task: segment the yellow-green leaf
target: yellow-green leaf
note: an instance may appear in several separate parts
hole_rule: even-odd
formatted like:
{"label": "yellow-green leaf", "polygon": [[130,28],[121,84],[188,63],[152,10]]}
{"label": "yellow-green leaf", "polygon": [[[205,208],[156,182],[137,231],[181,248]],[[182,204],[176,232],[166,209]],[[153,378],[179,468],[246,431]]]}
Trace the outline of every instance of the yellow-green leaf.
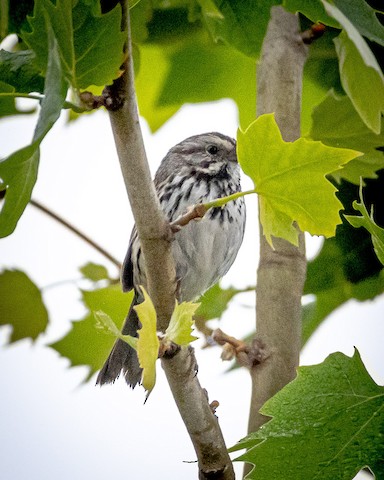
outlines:
{"label": "yellow-green leaf", "polygon": [[138,339],[129,335],[123,335],[110,316],[101,310],[97,311],[93,312],[96,320],[96,328],[124,341],[129,344],[132,348],[137,349],[137,343]]}
{"label": "yellow-green leaf", "polygon": [[245,132],[239,130],[237,148],[239,161],[243,170],[253,181],[260,200],[260,218],[267,241],[272,245],[272,236],[284,238],[294,244],[298,242],[298,234],[293,225],[295,221],[301,229],[315,235],[334,236],[337,223],[341,223],[339,211],[343,206],[335,196],[336,188],[326,179],[326,175],[339,169],[343,164],[362,154],[357,151],[326,146],[318,141],[311,141],[301,138],[293,142],[284,142],[272,113],[261,116],[250,125]]}
{"label": "yellow-green leaf", "polygon": [[156,320],[157,320],[155,308],[148,294],[145,289],[141,287],[145,301],[134,307],[141,323],[143,327],[138,331],[139,335],[137,343],[137,350],[140,366],[143,369],[142,384],[148,393],[147,397],[154,387],[156,380],[156,366],[155,364],[158,357],[159,345],[156,328]]}
{"label": "yellow-green leaf", "polygon": [[198,338],[192,335],[193,327],[193,317],[200,304],[191,302],[182,302],[180,305],[177,301],[168,327],[165,333],[165,339],[180,345],[185,346]]}

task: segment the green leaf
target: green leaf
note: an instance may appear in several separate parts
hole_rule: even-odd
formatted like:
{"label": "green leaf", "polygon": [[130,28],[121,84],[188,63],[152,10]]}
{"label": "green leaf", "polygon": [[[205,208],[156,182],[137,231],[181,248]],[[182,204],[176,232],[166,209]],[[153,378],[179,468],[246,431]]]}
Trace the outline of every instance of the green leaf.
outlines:
{"label": "green leaf", "polygon": [[[384,292],[384,271],[375,254],[370,234],[364,229],[357,229],[353,227],[343,218],[343,223],[337,227],[335,237],[324,241],[322,248],[318,255],[307,264],[307,275],[304,290],[304,295],[315,296],[315,300],[303,307],[303,320],[302,339],[304,344],[320,324],[329,314],[349,300],[354,299],[361,302],[373,299]],[[343,216],[356,214],[352,204],[359,194],[359,187],[342,180],[337,196],[343,204]],[[377,207],[377,214],[381,213],[382,196],[384,181],[384,171],[381,171],[377,179],[367,181],[364,190],[364,197]]]}
{"label": "green leaf", "polygon": [[37,110],[33,107],[28,110],[19,110],[16,105],[15,101],[16,97],[21,95],[16,93],[14,87],[0,81],[0,117],[5,117],[11,115],[23,115],[33,113]]}
{"label": "green leaf", "polygon": [[26,338],[36,339],[38,335],[44,332],[48,324],[48,313],[43,301],[40,290],[24,272],[17,270],[4,270],[0,275],[0,325],[12,325],[12,331],[10,339],[10,343]]}
{"label": "green leaf", "polygon": [[99,331],[95,326],[95,321],[94,312],[102,310],[104,315],[108,316],[114,324],[122,325],[129,310],[133,297],[133,292],[123,293],[119,285],[111,285],[107,287],[91,291],[82,291],[82,299],[87,309],[87,312],[83,319],[72,322],[72,328],[66,336],[58,341],[49,345],[54,349],[62,356],[68,358],[72,366],[88,366],[90,370],[87,379],[91,377],[93,373],[100,369],[108,355],[115,341],[115,337],[111,335],[106,335]]}
{"label": "green leaf", "polygon": [[169,68],[169,62],[168,58],[167,47],[150,44],[145,44],[140,49],[140,69],[136,77],[135,82],[136,89],[140,114],[145,118],[153,132],[157,130],[176,113],[180,106],[177,102],[174,104],[160,104],[159,100]]}
{"label": "green leaf", "polygon": [[[130,22],[132,39],[133,45],[140,43],[144,43],[148,38],[148,30],[147,26],[149,19],[153,18],[153,5],[147,0],[141,0],[133,6],[129,2],[130,10]],[[139,71],[135,67],[135,72]]]}
{"label": "green leaf", "polygon": [[[384,46],[384,28],[379,21],[376,15],[376,10],[369,5],[365,0],[333,0],[332,4],[351,22],[361,35],[383,46]],[[322,1],[320,0],[284,0],[283,4],[286,9],[294,13],[299,11],[314,23],[319,22],[332,27],[340,28],[340,23],[343,24],[338,18],[328,15]]]}
{"label": "green leaf", "polygon": [[[258,1],[254,4],[229,0],[220,1],[216,0],[199,0],[202,10],[204,20],[215,41],[222,41],[230,45],[246,55],[254,57],[259,57],[263,40],[265,35],[270,17],[270,11],[273,5],[281,4],[281,0],[276,0]],[[217,7],[213,11],[212,6]]]}
{"label": "green leaf", "polygon": [[372,41],[384,46],[384,28],[381,24],[376,14],[376,10],[369,5],[365,0],[355,0],[352,2],[349,0],[333,0],[334,5],[345,15],[358,30],[360,34]]}
{"label": "green leaf", "polygon": [[363,215],[359,216],[345,215],[345,217],[350,224],[356,228],[365,227],[372,236],[372,241],[374,248],[376,254],[381,263],[384,265],[384,228],[379,227],[375,222],[373,215],[373,206],[371,210],[371,214],[369,214],[363,200],[362,188],[361,186],[360,193],[360,202],[355,201],[353,204],[354,209],[360,212]]}
{"label": "green leaf", "polygon": [[[156,121],[156,126],[167,120],[177,110],[185,103],[195,103],[215,101],[224,98],[232,98],[236,103],[239,109],[240,121],[241,125],[248,125],[255,117],[256,94],[255,90],[256,74],[254,60],[225,45],[213,45],[210,39],[201,34],[196,34],[171,46],[158,46],[146,45],[141,48],[141,65],[136,85],[139,101],[140,110],[152,127]],[[150,97],[147,99],[147,91]]]}
{"label": "green leaf", "polygon": [[316,23],[322,23],[322,24],[337,28],[340,28],[339,23],[327,13],[324,6],[320,0],[284,0],[283,5],[287,10],[293,13],[300,12],[313,22]]}
{"label": "green leaf", "polygon": [[5,116],[16,115],[22,113],[21,111],[17,109],[14,95],[15,89],[11,86],[7,84],[0,81],[0,118]]}
{"label": "green leaf", "polygon": [[58,51],[57,43],[50,29],[48,29],[50,46],[44,92],[44,98],[42,102],[38,121],[31,145],[21,149],[0,161],[0,190],[6,190],[4,202],[0,214],[0,236],[4,237],[12,233],[16,227],[18,221],[30,199],[33,188],[36,181],[40,154],[39,149],[41,142],[60,115],[66,94],[66,89],[62,79],[62,74]]}
{"label": "green leaf", "polygon": [[[302,313],[302,346],[306,343],[323,321],[333,312],[351,299],[355,299],[359,301],[364,301],[371,300],[384,292],[384,269],[377,275],[366,278],[356,283],[349,282],[343,274],[332,276],[333,268],[329,269],[330,262],[334,260],[336,267],[343,268],[340,264],[339,257],[341,255],[333,241],[335,239],[331,239],[326,241],[332,243],[332,249],[336,248],[334,253],[324,251],[318,258],[316,264],[310,265],[308,276],[313,279],[316,274],[320,277],[317,282],[317,290],[315,294],[315,300],[303,306]],[[312,282],[310,279],[306,287],[306,293],[312,293],[310,286]]]}
{"label": "green leaf", "polygon": [[23,39],[36,55],[36,64],[43,73],[46,71],[46,65],[49,52],[47,37],[47,29],[44,19],[44,15],[48,15],[50,23],[58,42],[60,59],[62,63],[66,79],[76,89],[84,89],[92,85],[102,85],[111,84],[113,80],[119,76],[119,69],[123,61],[123,45],[126,37],[125,33],[120,31],[121,19],[121,8],[118,4],[114,9],[103,15],[100,14],[100,8],[97,3],[80,0],[73,6],[72,0],[57,0],[55,5],[49,0],[36,0],[33,17],[29,19],[31,32],[24,31],[22,35]]}
{"label": "green leaf", "polygon": [[106,333],[111,335],[115,337],[115,339],[120,339],[124,341],[129,344],[132,348],[137,349],[137,338],[129,335],[123,335],[118,328],[109,315],[101,310],[97,311],[93,312],[96,320],[96,328],[105,332]]}
{"label": "green leaf", "polygon": [[34,66],[35,54],[32,50],[23,50],[15,52],[9,52],[4,50],[0,50],[0,77],[2,81],[14,87],[15,91],[20,93],[43,92],[44,88],[44,78],[40,75],[38,69]]}
{"label": "green leaf", "polygon": [[[303,306],[302,313],[302,343],[303,347],[316,330],[329,315],[348,301],[353,298],[359,301],[364,301],[371,300],[384,292],[384,271],[381,271],[379,275],[365,279],[355,284],[349,282],[344,279],[334,285],[317,292],[315,300]],[[323,264],[323,268],[327,266]]]}
{"label": "green leaf", "polygon": [[329,90],[334,88],[338,91],[342,91],[339,72],[339,64],[333,41],[336,35],[336,31],[327,29],[323,35],[310,45],[310,53],[304,67],[301,120],[301,128],[302,136],[307,136],[312,122],[312,114],[314,106],[320,104]]}
{"label": "green leaf", "polygon": [[384,134],[383,127],[380,134],[373,133],[362,120],[354,108],[349,97],[336,95],[334,91],[330,91],[325,99],[313,110],[312,124],[309,136],[315,140],[320,140],[327,145],[353,149],[361,151],[364,155],[348,162],[342,169],[332,173],[332,176],[339,182],[343,178],[355,184],[360,184],[360,178],[377,178],[376,171],[384,167],[384,153],[378,149],[384,145]]}
{"label": "green leaf", "polygon": [[[140,68],[136,77],[136,87],[140,113],[145,117],[153,131],[158,129],[164,123],[185,103],[209,102],[224,98],[233,98],[238,105],[241,124],[248,125],[255,117],[256,96],[255,87],[256,76],[254,60],[226,45],[213,43],[207,32],[201,28],[200,23],[188,21],[194,13],[179,5],[180,8],[172,8],[173,4],[168,4],[169,8],[155,9],[152,13],[152,19],[148,25],[149,36],[147,42],[140,46]],[[146,2],[142,1],[138,4],[142,6],[141,17],[134,19],[136,7],[132,10],[133,24],[139,23],[140,31],[143,29],[143,19],[150,14],[145,11]],[[139,42],[146,36],[139,32],[137,36]]]}
{"label": "green leaf", "polygon": [[138,330],[139,337],[137,341],[137,350],[140,366],[143,370],[142,383],[147,392],[147,399],[155,385],[156,379],[156,361],[158,357],[160,343],[157,336],[157,321],[156,312],[152,302],[148,294],[145,289],[141,287],[144,298],[144,300],[141,304],[134,306],[142,326],[142,328]]}
{"label": "green leaf", "polygon": [[218,282],[206,292],[202,296],[199,300],[199,306],[196,311],[195,318],[205,322],[211,319],[220,319],[223,314],[227,309],[230,302],[234,296],[250,289],[237,289],[233,287],[230,287],[223,289]]}
{"label": "green leaf", "polygon": [[14,1],[4,2],[5,4],[9,3],[9,12],[7,30],[7,34],[15,33],[19,34],[21,30],[27,22],[27,15],[31,14],[33,10],[34,0],[24,0],[20,1]]}
{"label": "green leaf", "polygon": [[[375,133],[379,134],[381,130],[381,115],[384,110],[384,77],[379,65],[368,45],[355,27],[339,9],[323,0],[327,12],[336,19],[342,25],[344,29],[335,41],[336,49],[339,59],[341,83],[345,91],[351,99],[352,103],[366,125]],[[371,92],[375,92],[374,96]]]}
{"label": "green leaf", "polygon": [[33,188],[36,181],[39,161],[39,142],[35,142],[30,145],[19,150],[0,162],[0,179],[3,181],[0,184],[0,190],[6,189],[6,193],[0,215],[0,237],[4,237],[11,234],[16,227],[18,221],[30,199]]}
{"label": "green leaf", "polygon": [[[371,300],[384,292],[384,271],[374,252],[370,235],[366,230],[354,228],[343,218],[343,224],[338,226],[335,237],[324,241],[321,251],[307,266],[307,276],[303,294],[315,296],[315,300],[303,307],[302,324],[302,340],[304,344],[327,316],[350,299],[361,301]],[[352,205],[358,194],[358,186],[342,181],[339,187],[338,198],[343,202],[344,214],[354,214]],[[376,180],[367,180],[367,185],[364,189],[365,198],[369,198],[370,203],[380,206],[382,196],[384,176],[382,172]]]}
{"label": "green leaf", "polygon": [[262,407],[261,412],[273,419],[256,432],[251,434],[239,443],[234,449],[247,448],[247,452],[237,459],[254,464],[255,468],[245,478],[256,480],[270,478],[277,480],[296,479],[346,480],[352,478],[367,465],[377,478],[382,478],[384,472],[382,454],[384,447],[384,388],[376,384],[369,375],[362,362],[359,354],[356,350],[354,356],[350,358],[341,353],[332,354],[322,364],[308,367],[299,367],[297,378],[279,392]]}
{"label": "green leaf", "polygon": [[92,262],[88,262],[88,263],[81,267],[80,271],[84,276],[85,277],[90,280],[96,282],[100,280],[106,280],[110,279],[108,272],[108,271],[104,265],[102,265],[96,264]]}
{"label": "green leaf", "polygon": [[326,180],[325,175],[335,170],[361,153],[355,151],[335,148],[301,138],[292,143],[283,141],[278,127],[272,114],[261,116],[244,131],[238,130],[238,156],[240,164],[245,173],[250,176],[255,185],[255,189],[259,196],[260,216],[264,234],[268,242],[272,245],[272,236],[281,237],[297,245],[298,234],[292,223],[296,221],[300,229],[315,235],[334,236],[336,226],[340,221],[339,212],[341,204],[335,195],[336,188]]}
{"label": "green leaf", "polygon": [[186,346],[198,338],[192,335],[193,327],[193,317],[199,305],[198,303],[188,302],[183,302],[180,304],[176,301],[175,307],[169,324],[166,330],[164,340],[183,346]]}

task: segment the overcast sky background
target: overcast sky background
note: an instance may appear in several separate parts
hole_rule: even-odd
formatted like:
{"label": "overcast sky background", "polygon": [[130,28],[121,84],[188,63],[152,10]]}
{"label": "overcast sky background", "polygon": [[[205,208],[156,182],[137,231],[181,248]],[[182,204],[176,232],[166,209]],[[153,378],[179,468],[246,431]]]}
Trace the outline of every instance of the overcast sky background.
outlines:
{"label": "overcast sky background", "polygon": [[[11,328],[0,327],[0,479],[5,480],[83,480],[126,479],[145,480],[155,478],[192,480],[196,479],[196,465],[194,452],[172,399],[162,371],[159,367],[157,385],[144,406],[145,392],[141,389],[130,390],[122,380],[111,386],[96,388],[93,381],[82,385],[87,370],[82,367],[68,369],[68,361],[45,345],[62,337],[70,328],[69,319],[80,319],[84,312],[74,281],[79,279],[78,267],[89,261],[106,264],[111,274],[116,275],[115,268],[96,252],[61,226],[30,206],[23,215],[13,235],[0,241],[0,267],[23,269],[44,291],[44,299],[49,309],[51,322],[46,333],[33,344],[27,339],[5,347]],[[124,257],[133,223],[120,173],[107,114],[101,110],[68,126],[63,116],[43,142],[39,175],[33,196],[76,225],[120,259]],[[354,345],[360,350],[363,361],[376,382],[384,383],[383,334],[384,295],[376,301],[361,303],[352,301],[331,315],[302,352],[302,364],[320,363],[330,353],[338,350],[352,356]],[[246,434],[251,380],[245,370],[224,374],[229,365],[221,363],[219,347],[197,351],[200,383],[208,389],[210,400],[219,400],[218,416],[229,447]],[[143,121],[144,136],[152,173],[170,147],[188,136],[207,131],[218,131],[235,137],[238,123],[236,108],[230,100],[225,100],[212,104],[185,107],[153,136]],[[257,222],[256,199],[247,196],[248,220],[244,244],[234,265],[224,280],[224,285],[246,286],[254,284],[257,261]],[[28,116],[0,121],[0,158],[29,143],[33,132],[35,118]],[[254,323],[254,294],[248,293],[237,297],[221,323],[223,330],[239,338],[251,331]],[[318,239],[308,239],[308,254],[313,257],[322,242]],[[244,178],[243,189],[252,185]],[[239,463],[236,470],[241,473],[242,467]]]}

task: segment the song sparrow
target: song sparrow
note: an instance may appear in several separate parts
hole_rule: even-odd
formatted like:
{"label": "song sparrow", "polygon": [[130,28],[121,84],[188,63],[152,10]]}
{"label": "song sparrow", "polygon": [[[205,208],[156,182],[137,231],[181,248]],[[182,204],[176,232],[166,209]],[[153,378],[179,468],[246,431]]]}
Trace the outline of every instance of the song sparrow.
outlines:
{"label": "song sparrow", "polygon": [[[213,132],[190,137],[173,147],[164,158],[155,176],[154,182],[162,209],[169,221],[173,221],[186,211],[189,206],[232,194],[240,190],[240,170],[237,161],[235,140],[219,133]],[[228,203],[222,208],[214,208],[208,211],[201,221],[193,221],[176,233],[172,246],[178,284],[179,301],[190,301],[196,299],[221,278],[229,269],[234,261],[243,239],[246,213],[243,197]],[[146,277],[144,263],[139,240],[135,227],[132,232],[128,250],[123,266],[122,277],[123,290],[128,291],[135,287],[135,298],[123,328],[123,333],[137,336],[137,331],[140,326],[133,305],[140,302],[139,294],[136,289],[139,285],[146,285]],[[97,379],[97,384],[113,383],[122,371],[128,384],[133,387],[141,381],[141,372],[136,353],[125,341],[117,340]]]}

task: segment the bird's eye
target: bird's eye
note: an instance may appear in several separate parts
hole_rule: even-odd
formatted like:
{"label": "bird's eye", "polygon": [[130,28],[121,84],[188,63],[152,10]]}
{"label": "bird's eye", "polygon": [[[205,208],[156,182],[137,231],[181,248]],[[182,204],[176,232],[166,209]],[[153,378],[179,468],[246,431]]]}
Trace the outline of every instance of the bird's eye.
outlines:
{"label": "bird's eye", "polygon": [[218,147],[215,145],[209,145],[207,148],[207,152],[212,155],[217,154],[218,150]]}

